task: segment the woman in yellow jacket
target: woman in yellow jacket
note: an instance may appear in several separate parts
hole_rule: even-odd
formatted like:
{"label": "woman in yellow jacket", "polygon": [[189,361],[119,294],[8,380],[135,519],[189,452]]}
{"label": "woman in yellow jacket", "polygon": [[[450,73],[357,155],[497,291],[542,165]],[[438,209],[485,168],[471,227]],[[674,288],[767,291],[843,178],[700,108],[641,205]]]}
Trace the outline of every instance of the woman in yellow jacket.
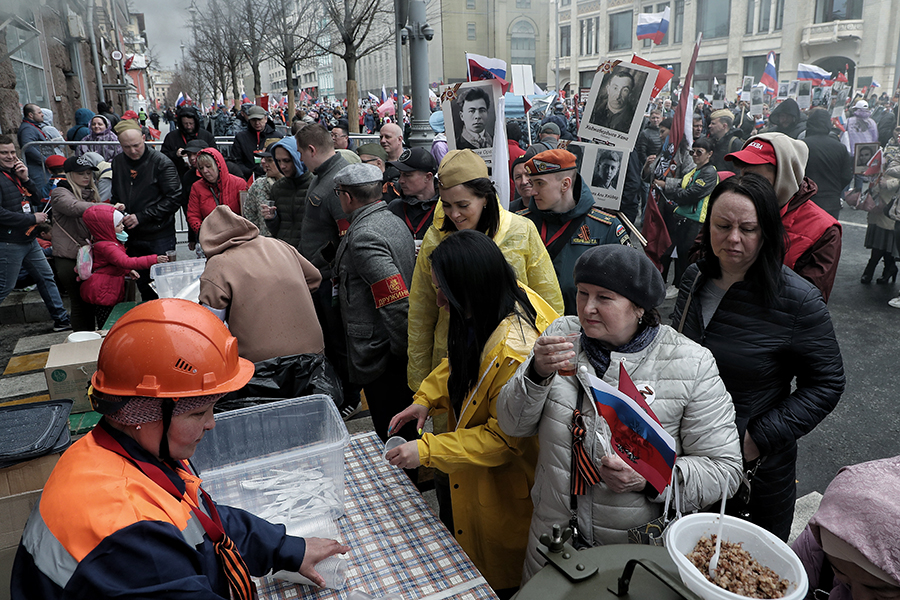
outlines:
{"label": "woman in yellow jacket", "polygon": [[414,391],[447,354],[448,317],[446,312],[439,311],[436,304],[436,290],[431,280],[430,255],[436,246],[453,231],[473,229],[484,233],[493,240],[513,269],[518,280],[535,292],[561,315],[564,307],[559,284],[549,255],[533,223],[528,219],[507,211],[501,207],[483,160],[470,150],[450,151],[442,161],[438,171],[440,198],[432,224],[424,237],[417,260],[410,290],[408,328],[408,385]]}
{"label": "woman in yellow jacket", "polygon": [[391,419],[391,431],[415,420],[420,431],[430,413],[448,412],[448,432],[435,435],[425,432],[419,441],[408,442],[388,452],[386,458],[394,465],[409,469],[424,465],[449,473],[452,514],[447,515],[442,505],[442,519],[471,559],[501,597],[508,597],[520,583],[533,504],[530,497],[538,448],[536,437],[518,438],[505,435],[498,426],[495,403],[501,389],[528,355],[536,339],[558,314],[536,294],[516,281],[514,272],[496,245],[488,237],[473,231],[461,231],[446,238],[431,254],[432,275],[437,291],[437,304],[449,314],[449,355],[422,383],[411,406]]}

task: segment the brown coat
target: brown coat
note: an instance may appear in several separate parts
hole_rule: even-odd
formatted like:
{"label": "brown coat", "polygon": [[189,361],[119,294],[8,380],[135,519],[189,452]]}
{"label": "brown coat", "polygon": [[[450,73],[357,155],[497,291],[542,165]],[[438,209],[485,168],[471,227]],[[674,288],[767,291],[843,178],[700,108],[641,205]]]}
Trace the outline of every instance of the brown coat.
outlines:
{"label": "brown coat", "polygon": [[200,303],[215,309],[225,311],[225,317],[231,332],[238,340],[239,356],[257,362],[275,357],[306,353],[321,353],[324,349],[323,334],[317,318],[311,294],[321,283],[320,271],[298,253],[297,249],[280,240],[260,236],[257,227],[225,206],[219,206],[204,220],[200,230],[200,242],[209,259],[200,281]]}
{"label": "brown coat", "polygon": [[68,183],[64,181],[51,191],[50,201],[52,209],[52,247],[53,256],[72,259],[76,258],[78,247],[85,244],[92,237],[82,218],[85,211],[96,203],[91,201],[93,190],[86,188],[82,194],[82,198],[76,198]]}

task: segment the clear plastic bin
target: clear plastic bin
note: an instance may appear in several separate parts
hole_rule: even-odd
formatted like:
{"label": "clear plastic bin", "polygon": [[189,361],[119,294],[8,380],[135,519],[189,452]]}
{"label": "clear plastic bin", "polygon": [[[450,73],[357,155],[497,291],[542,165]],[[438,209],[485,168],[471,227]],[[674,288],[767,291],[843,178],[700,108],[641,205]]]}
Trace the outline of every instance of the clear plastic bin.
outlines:
{"label": "clear plastic bin", "polygon": [[190,260],[155,264],[150,267],[150,276],[154,281],[157,293],[160,298],[182,298],[185,290],[197,282],[205,269],[206,259]]}
{"label": "clear plastic bin", "polygon": [[349,434],[331,398],[323,394],[268,403],[216,415],[216,427],[205,435],[192,459],[203,480],[203,486],[217,503],[240,508],[271,521],[285,524],[319,515],[328,515],[335,520],[344,514],[344,453],[349,441]]}

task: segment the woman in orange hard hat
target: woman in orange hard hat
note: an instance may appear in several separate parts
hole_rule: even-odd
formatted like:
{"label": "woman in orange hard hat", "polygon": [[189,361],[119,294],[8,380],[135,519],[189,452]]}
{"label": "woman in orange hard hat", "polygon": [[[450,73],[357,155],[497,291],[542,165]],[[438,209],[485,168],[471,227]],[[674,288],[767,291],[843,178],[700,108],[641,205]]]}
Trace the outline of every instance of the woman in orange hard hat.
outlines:
{"label": "woman in orange hard hat", "polygon": [[275,525],[236,508],[215,505],[188,461],[206,431],[214,427],[213,406],[220,397],[243,386],[253,376],[253,364],[238,356],[237,341],[210,311],[186,300],[164,299],[144,303],[125,314],[110,331],[102,344],[90,392],[93,408],[105,416],[93,431],[72,445],[60,459],[26,525],[13,568],[11,597],[24,599],[83,598],[254,599],[257,593],[250,576],[264,576],[270,569],[296,571],[323,586],[324,581],[314,568],[321,559],[350,550],[336,541],[288,536],[283,525]]}

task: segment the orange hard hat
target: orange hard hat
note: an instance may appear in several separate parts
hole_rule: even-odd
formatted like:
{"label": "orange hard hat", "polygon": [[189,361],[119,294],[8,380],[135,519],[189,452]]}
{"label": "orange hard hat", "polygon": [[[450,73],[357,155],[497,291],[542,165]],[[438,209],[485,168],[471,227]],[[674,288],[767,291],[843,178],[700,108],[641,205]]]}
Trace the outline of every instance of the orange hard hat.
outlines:
{"label": "orange hard hat", "polygon": [[166,298],[143,303],[127,312],[110,330],[100,348],[96,372],[92,378],[93,389],[112,396],[174,398],[223,394],[241,389],[254,374],[254,364],[238,356],[238,341],[213,313],[197,304],[183,299]]}

